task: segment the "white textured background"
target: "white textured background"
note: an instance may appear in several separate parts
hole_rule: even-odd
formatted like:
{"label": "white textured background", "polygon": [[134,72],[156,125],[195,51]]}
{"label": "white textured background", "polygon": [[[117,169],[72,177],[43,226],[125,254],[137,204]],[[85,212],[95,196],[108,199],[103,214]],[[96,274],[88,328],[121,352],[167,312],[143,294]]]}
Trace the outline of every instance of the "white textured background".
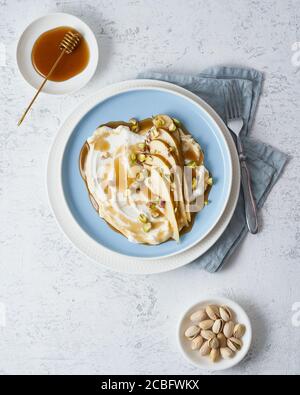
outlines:
{"label": "white textured background", "polygon": [[[0,373],[48,373],[52,374],[105,373],[164,374],[199,373],[180,356],[176,342],[176,325],[182,311],[206,293],[224,294],[240,302],[247,310],[253,322],[255,339],[251,352],[241,366],[225,373],[248,374],[300,373],[300,328],[292,325],[292,304],[300,300],[300,185],[299,151],[300,147],[300,73],[292,62],[292,44],[300,40],[300,0],[228,0],[95,0],[83,1],[26,0],[0,0],[0,45],[6,49],[6,63],[0,65],[0,280],[0,309],[6,308],[6,325],[0,327]],[[252,135],[287,152],[291,158],[283,176],[273,190],[261,214],[263,230],[258,236],[248,236],[227,267],[218,274],[207,274],[194,265],[161,275],[139,277],[110,273],[93,264],[78,252],[60,232],[48,206],[45,182],[45,172],[48,150],[60,124],[74,106],[98,89],[111,83],[130,78],[147,69],[192,72],[217,64],[234,64],[257,68],[265,73],[266,81]],[[101,63],[96,76],[88,86],[75,95],[67,97],[41,96],[22,128],[16,129],[16,121],[34,91],[18,75],[15,59],[15,49],[18,38],[26,26],[38,16],[55,11],[71,13],[81,17],[92,27],[100,43]]]}

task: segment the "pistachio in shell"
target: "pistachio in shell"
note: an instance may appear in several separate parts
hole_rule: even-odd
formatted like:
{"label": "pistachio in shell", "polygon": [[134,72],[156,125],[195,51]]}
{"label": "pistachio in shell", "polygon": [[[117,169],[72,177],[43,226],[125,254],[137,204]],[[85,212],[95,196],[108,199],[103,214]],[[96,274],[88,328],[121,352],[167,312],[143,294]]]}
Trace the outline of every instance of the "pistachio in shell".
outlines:
{"label": "pistachio in shell", "polygon": [[200,331],[200,328],[198,326],[192,325],[194,326],[190,326],[185,332],[185,336],[190,340],[192,340],[199,335]]}
{"label": "pistachio in shell", "polygon": [[201,330],[201,335],[205,340],[209,340],[217,336],[210,330]]}
{"label": "pistachio in shell", "polygon": [[223,359],[229,359],[233,357],[234,356],[234,352],[228,347],[222,347],[224,348],[220,348],[220,353]]}
{"label": "pistachio in shell", "polygon": [[210,358],[213,363],[215,363],[219,361],[220,359],[220,350],[218,349],[212,349],[210,353]]}
{"label": "pistachio in shell", "polygon": [[227,340],[227,345],[231,350],[235,352],[239,351],[242,347],[243,344],[241,340],[233,337],[231,337],[231,338]]}
{"label": "pistachio in shell", "polygon": [[233,315],[232,312],[228,306],[222,306],[219,308],[219,312],[220,316],[223,320],[223,321],[227,322],[231,320]]}
{"label": "pistachio in shell", "polygon": [[198,335],[198,336],[193,339],[191,343],[191,346],[192,350],[199,350],[202,345],[204,341],[202,337]]}
{"label": "pistachio in shell", "polygon": [[243,337],[246,331],[246,329],[245,325],[241,324],[236,324],[234,328],[233,335],[235,338],[240,339]]}
{"label": "pistachio in shell", "polygon": [[235,326],[233,322],[231,321],[227,322],[226,322],[223,329],[223,333],[226,337],[227,338],[231,338],[233,335],[234,328]]}
{"label": "pistachio in shell", "polygon": [[201,309],[195,312],[190,316],[190,320],[195,323],[197,323],[208,319],[208,317],[205,310],[203,309]]}
{"label": "pistachio in shell", "polygon": [[224,323],[222,319],[218,319],[215,321],[214,322],[212,327],[212,331],[216,334],[218,334],[222,332],[224,325]]}
{"label": "pistachio in shell", "polygon": [[209,343],[210,348],[213,349],[218,349],[219,347],[219,342],[217,338],[215,337],[213,338],[208,341]]}
{"label": "pistachio in shell", "polygon": [[227,339],[223,333],[219,333],[218,335],[217,333],[217,338],[219,341],[220,347],[223,348],[227,347]]}
{"label": "pistachio in shell", "polygon": [[207,330],[212,328],[214,324],[214,321],[212,320],[203,320],[205,321],[201,321],[199,324],[199,327],[204,330]]}
{"label": "pistachio in shell", "polygon": [[203,344],[200,348],[199,352],[201,356],[206,356],[210,354],[211,350],[210,345],[209,347],[209,342],[207,341],[203,343]]}
{"label": "pistachio in shell", "polygon": [[210,305],[206,307],[206,312],[209,318],[213,320],[218,320],[216,319],[220,318],[219,310],[218,306],[214,305]]}

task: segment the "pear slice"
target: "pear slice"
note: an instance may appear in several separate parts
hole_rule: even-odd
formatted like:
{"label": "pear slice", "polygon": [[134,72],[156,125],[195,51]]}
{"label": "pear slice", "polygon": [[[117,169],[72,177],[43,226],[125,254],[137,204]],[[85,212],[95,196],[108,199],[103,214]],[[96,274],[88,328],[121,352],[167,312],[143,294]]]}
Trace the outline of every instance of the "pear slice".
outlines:
{"label": "pear slice", "polygon": [[[160,171],[161,169],[164,174],[169,175],[171,174],[171,169],[172,167],[170,163],[162,156],[158,154],[153,154],[151,153],[150,155],[146,155],[146,160],[144,164],[144,165],[147,169],[151,171],[153,167],[159,169]],[[147,158],[150,158],[150,160],[147,160]]]}
{"label": "pear slice", "polygon": [[[188,222],[185,210],[183,195],[179,184],[180,180],[180,176],[177,172],[173,173],[171,164],[162,156],[157,154],[152,154],[148,156],[150,156],[152,160],[151,161],[151,165],[147,164],[147,160],[144,165],[146,169],[151,172],[154,168],[158,171],[161,176],[164,176],[165,180],[169,183],[169,188],[171,189],[172,176],[174,177],[175,187],[176,185],[177,199],[179,201],[175,201],[175,205],[179,209],[178,213],[181,217],[177,217],[178,221],[178,225],[180,229],[184,226],[188,226]],[[174,196],[174,191],[173,194]]]}
{"label": "pear slice", "polygon": [[183,132],[182,129],[178,129],[181,142],[181,147],[183,147],[182,151],[183,153],[184,159],[191,161],[195,161],[197,165],[198,166],[199,166],[203,165],[204,159],[204,155],[199,143],[197,143],[191,135],[188,135]]}
{"label": "pear slice", "polygon": [[162,156],[168,163],[169,161],[170,166],[173,167],[179,166],[176,155],[174,155],[172,151],[169,150],[170,146],[166,142],[159,139],[155,139],[150,141],[149,145],[149,149],[151,154],[156,154]]}
{"label": "pear slice", "polygon": [[[204,155],[199,144],[197,143],[191,135],[185,132],[182,128],[178,128],[179,133],[181,142],[181,146],[186,149],[182,150],[184,159],[187,161],[195,162],[197,166],[203,165],[204,159]],[[191,219],[190,212],[190,205],[191,195],[190,186],[192,182],[191,175],[188,168],[185,168],[184,177],[183,179],[184,193],[185,200],[186,204],[187,214]],[[188,153],[188,158],[187,156]]]}
{"label": "pear slice", "polygon": [[150,153],[163,159],[169,163],[169,167],[177,170],[174,173],[174,178],[178,200],[179,202],[180,212],[182,216],[184,226],[187,226],[190,218],[186,211],[183,190],[183,186],[182,181],[183,177],[182,170],[181,166],[181,175],[178,169],[178,164],[172,152],[169,152],[169,147],[167,143],[163,141],[159,140],[152,140],[149,144]]}
{"label": "pear slice", "polygon": [[[159,129],[160,135],[156,138],[164,142],[171,147],[172,147],[174,155],[176,158],[177,165],[181,166],[182,174],[184,170],[184,157],[182,152],[182,148],[180,133],[178,129],[174,132],[169,132],[163,129]],[[184,181],[180,183],[181,189],[181,195],[180,200],[187,203],[182,205],[184,213],[184,220],[185,224],[191,222],[191,218],[189,200],[187,181],[183,173],[182,180]]]}
{"label": "pear slice", "polygon": [[166,216],[170,224],[173,231],[173,238],[179,243],[179,231],[177,222],[176,218],[174,201],[170,190],[170,186],[168,182],[163,178],[155,168],[153,168],[151,174],[151,182],[149,185],[149,187],[153,193],[157,195],[166,202],[165,206],[166,212]]}
{"label": "pear slice", "polygon": [[161,128],[159,130],[159,135],[155,138],[154,136],[153,140],[157,140],[158,139],[166,143],[171,149],[174,154],[175,154],[178,165],[183,165],[182,153],[181,150],[180,141],[176,135]]}

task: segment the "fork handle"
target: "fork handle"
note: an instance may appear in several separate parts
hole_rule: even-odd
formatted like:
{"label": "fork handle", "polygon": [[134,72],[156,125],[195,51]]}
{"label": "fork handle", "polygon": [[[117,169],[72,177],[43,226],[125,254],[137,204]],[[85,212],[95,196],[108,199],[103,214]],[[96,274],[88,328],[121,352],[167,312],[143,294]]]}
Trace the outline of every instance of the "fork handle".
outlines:
{"label": "fork handle", "polygon": [[255,234],[258,232],[258,224],[257,209],[255,201],[253,196],[251,184],[251,179],[249,170],[246,161],[246,157],[244,153],[242,144],[239,137],[237,140],[237,145],[241,167],[241,178],[243,190],[245,205],[246,222],[250,233]]}

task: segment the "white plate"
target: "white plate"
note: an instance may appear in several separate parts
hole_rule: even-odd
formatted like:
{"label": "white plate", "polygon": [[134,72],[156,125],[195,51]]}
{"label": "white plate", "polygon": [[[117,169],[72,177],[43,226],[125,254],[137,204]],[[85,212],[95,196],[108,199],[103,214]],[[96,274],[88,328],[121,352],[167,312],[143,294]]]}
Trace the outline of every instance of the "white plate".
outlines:
{"label": "white plate", "polygon": [[[121,272],[140,274],[158,273],[171,270],[191,262],[203,254],[215,243],[225,230],[233,214],[238,198],[240,187],[240,172],[238,156],[231,135],[221,119],[209,106],[195,95],[185,89],[169,83],[150,80],[135,80],[121,83],[105,88],[86,101],[73,112],[61,128],[54,142],[49,156],[47,180],[49,199],[55,215],[62,229],[78,249],[95,261],[110,269]],[[149,260],[135,259],[115,253],[103,247],[93,239],[78,225],[70,211],[65,199],[62,184],[61,167],[64,151],[68,140],[74,128],[83,116],[102,100],[110,96],[133,89],[150,88],[168,89],[175,93],[186,96],[206,109],[220,128],[228,145],[232,157],[233,173],[233,181],[229,201],[221,218],[214,228],[200,243],[186,251],[175,256],[162,259]]]}
{"label": "white plate", "polygon": [[25,30],[18,41],[16,57],[19,70],[24,78],[33,88],[38,89],[44,79],[35,71],[31,59],[31,54],[33,46],[37,38],[44,32],[60,26],[69,26],[81,33],[87,42],[90,52],[90,57],[88,65],[81,73],[66,81],[58,82],[48,81],[43,89],[43,93],[56,94],[67,94],[78,90],[88,83],[93,76],[97,67],[99,54],[97,41],[93,32],[85,23],[75,16],[63,13],[57,13],[44,16],[31,23]]}
{"label": "white plate", "polygon": [[[252,338],[252,328],[250,320],[248,316],[241,306],[234,302],[226,298],[220,297],[212,297],[206,300],[202,300],[188,309],[184,314],[179,323],[178,332],[178,339],[180,348],[184,356],[188,361],[202,370],[211,371],[217,371],[231,368],[241,362],[245,357],[250,349]],[[242,339],[243,343],[243,346],[240,351],[236,353],[232,359],[227,360],[221,359],[217,364],[210,361],[209,357],[203,357],[196,351],[191,350],[191,343],[184,335],[187,328],[192,325],[190,318],[191,314],[202,308],[206,307],[208,305],[227,305],[235,313],[234,320],[237,323],[244,324],[246,328],[246,332]]]}

